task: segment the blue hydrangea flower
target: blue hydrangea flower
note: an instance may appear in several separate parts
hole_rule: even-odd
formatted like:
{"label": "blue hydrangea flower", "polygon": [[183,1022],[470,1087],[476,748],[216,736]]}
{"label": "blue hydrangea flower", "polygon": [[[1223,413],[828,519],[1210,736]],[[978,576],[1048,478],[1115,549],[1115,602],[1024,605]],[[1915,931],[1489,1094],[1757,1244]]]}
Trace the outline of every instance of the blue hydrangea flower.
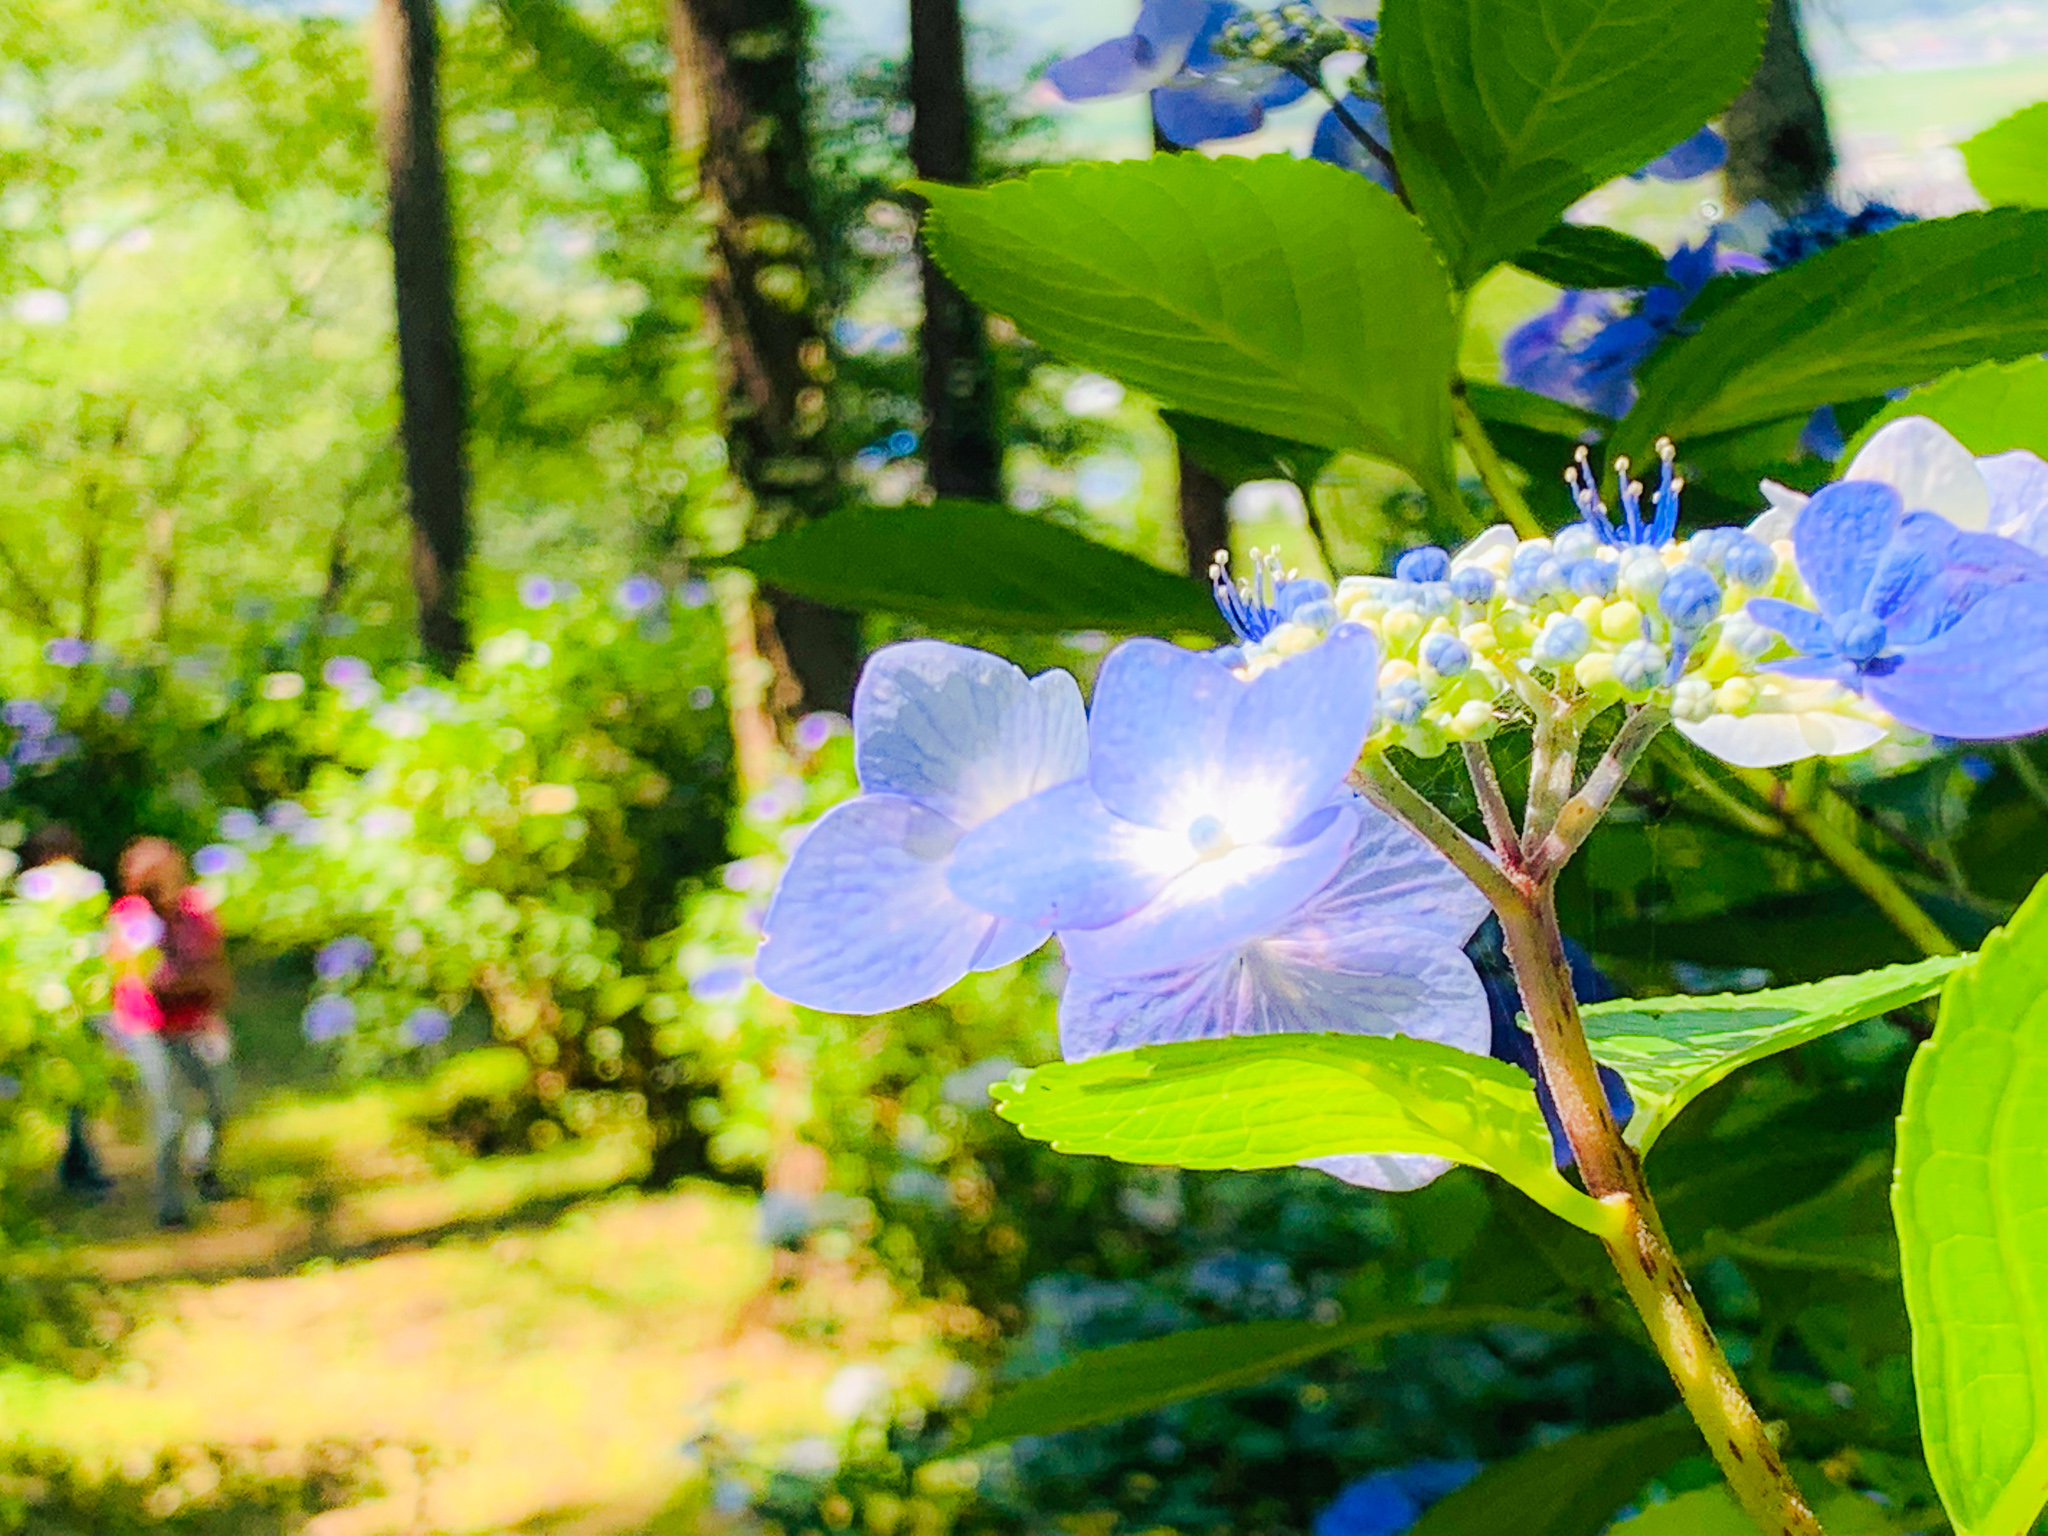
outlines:
{"label": "blue hydrangea flower", "polygon": [[1132,31],[1051,66],[1045,77],[1065,99],[1079,101],[1150,91],[1153,117],[1161,135],[1178,146],[1191,147],[1213,139],[1236,137],[1258,130],[1268,109],[1297,101],[1309,90],[1307,83],[1273,65],[1219,58],[1213,45],[1241,9],[1229,0],[1145,0]]}
{"label": "blue hydrangea flower", "polygon": [[1687,181],[1719,169],[1726,163],[1727,145],[1719,132],[1710,126],[1703,126],[1689,137],[1630,175],[1631,180],[1652,179],[1669,182]]}
{"label": "blue hydrangea flower", "polygon": [[68,669],[78,667],[90,659],[93,649],[87,641],[73,637],[62,637],[48,641],[43,650],[44,659],[55,666]]}
{"label": "blue hydrangea flower", "polygon": [[[1489,910],[1484,895],[1419,836],[1375,807],[1355,804],[1356,834],[1335,878],[1259,932],[1190,962],[1134,976],[1089,970],[1087,935],[1064,932],[1060,936],[1072,968],[1058,1014],[1062,1054],[1070,1060],[1171,1041],[1282,1033],[1405,1034],[1484,1054],[1490,1031],[1486,994],[1464,947]],[[1354,1183],[1392,1191],[1421,1187],[1450,1166],[1431,1156],[1364,1153],[1312,1160],[1309,1164]]]}
{"label": "blue hydrangea flower", "polygon": [[1824,195],[1809,206],[1777,222],[1765,245],[1764,258],[1774,269],[1794,265],[1844,241],[1916,221],[1916,216],[1879,201],[1870,201],[1853,210],[1843,207]]}
{"label": "blue hydrangea flower", "polygon": [[647,575],[635,574],[621,581],[615,591],[614,600],[618,607],[629,614],[641,613],[651,608],[663,598],[664,590],[659,581]]}
{"label": "blue hydrangea flower", "polygon": [[870,659],[857,686],[853,715],[856,768],[862,793],[822,817],[798,844],[767,913],[755,976],[770,991],[805,1006],[845,1013],[880,1013],[936,995],[968,973],[1007,965],[1039,946],[1050,924],[1008,920],[956,893],[948,881],[963,836],[1020,801],[1087,772],[1087,729],[1080,692],[1071,675],[1057,670],[1032,678],[998,656],[933,640],[887,646]]}
{"label": "blue hydrangea flower", "polygon": [[193,854],[192,866],[195,873],[203,877],[219,876],[235,872],[247,866],[247,855],[238,847],[219,843],[206,845]]}
{"label": "blue hydrangea flower", "polygon": [[327,994],[314,999],[304,1010],[302,1021],[303,1032],[308,1041],[316,1044],[330,1042],[350,1032],[356,1023],[356,1004],[346,996]]}
{"label": "blue hydrangea flower", "polygon": [[1642,291],[1630,310],[1619,296],[1568,289],[1551,310],[1515,329],[1503,344],[1503,378],[1508,384],[1611,416],[1623,416],[1635,399],[1634,373],[1667,336],[1682,330],[1682,315],[1713,277],[1728,272],[1770,270],[1760,258],[1720,247],[1713,233],[1697,246],[1681,246],[1666,262],[1667,282]]}
{"label": "blue hydrangea flower", "polygon": [[315,955],[314,970],[321,980],[332,982],[346,982],[361,974],[374,960],[374,949],[368,941],[357,935],[346,935],[323,946]]}
{"label": "blue hydrangea flower", "polygon": [[1378,656],[1375,637],[1358,625],[1342,625],[1323,642],[1245,681],[1213,658],[1150,639],[1127,641],[1101,667],[1090,718],[1087,775],[1045,790],[987,822],[962,841],[950,874],[954,894],[970,905],[1024,923],[1060,929],[1072,965],[1104,975],[1141,975],[1171,968],[1262,934],[1335,876],[1353,840],[1359,819],[1344,783],[1371,728]]}
{"label": "blue hydrangea flower", "polygon": [[399,1031],[401,1040],[409,1046],[417,1048],[441,1042],[447,1038],[453,1025],[450,1016],[441,1008],[429,1005],[414,1009],[401,1023]]}
{"label": "blue hydrangea flower", "polygon": [[1910,728],[1962,740],[2007,738],[2048,729],[2048,671],[2039,664],[2048,647],[2048,558],[1999,535],[1964,531],[1932,511],[1909,511],[1898,489],[1879,480],[1847,480],[1825,486],[1799,509],[1791,531],[1796,563],[1819,611],[1768,597],[1750,600],[1748,616],[1781,634],[1801,655],[1764,665],[1789,676],[1832,680],[1857,690]]}
{"label": "blue hydrangea flower", "polygon": [[[2048,556],[2048,461],[2025,449],[1977,457],[1944,428],[1927,417],[1911,416],[1891,421],[1872,435],[1840,475],[1843,480],[1878,480],[1897,489],[1909,510],[1934,512],[1965,531],[1995,533],[2019,542],[2037,554]],[[1773,501],[1796,509],[1805,499],[1772,485]]]}
{"label": "blue hydrangea flower", "polygon": [[1472,1480],[1482,1468],[1476,1460],[1420,1461],[1377,1472],[1346,1486],[1315,1519],[1312,1536],[1404,1536],[1430,1506]]}

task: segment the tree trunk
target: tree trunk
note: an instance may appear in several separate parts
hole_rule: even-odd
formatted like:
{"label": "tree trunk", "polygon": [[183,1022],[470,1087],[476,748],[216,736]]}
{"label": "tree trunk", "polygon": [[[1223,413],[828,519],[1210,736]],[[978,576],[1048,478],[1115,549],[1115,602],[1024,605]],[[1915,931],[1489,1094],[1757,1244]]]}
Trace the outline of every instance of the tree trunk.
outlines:
{"label": "tree trunk", "polygon": [[[1177,494],[1179,523],[1183,535],[1185,566],[1190,577],[1206,582],[1216,553],[1229,549],[1230,533],[1227,511],[1228,488],[1201,466],[1176,442],[1178,471]],[[1155,153],[1178,154],[1182,149],[1160,133],[1155,120],[1153,132]]]}
{"label": "tree trunk", "polygon": [[401,428],[413,538],[411,568],[422,648],[437,665],[448,667],[468,653],[469,639],[461,603],[470,539],[464,436],[467,418],[461,346],[455,307],[452,234],[439,131],[436,12],[433,0],[379,0],[373,24],[373,57],[380,132],[389,185],[389,232],[393,252],[402,413]]}
{"label": "tree trunk", "polygon": [[[997,427],[993,374],[983,315],[942,273],[927,251],[920,249],[924,309],[921,335],[926,458],[930,482],[937,494],[997,501],[1002,496],[1002,449]],[[973,119],[960,0],[910,0],[910,96],[913,113],[909,155],[920,178],[962,185],[974,179]]]}
{"label": "tree trunk", "polygon": [[[818,225],[811,184],[804,79],[806,41],[804,0],[667,0],[673,62],[673,137],[680,152],[695,161],[698,191],[711,221],[715,261],[707,292],[710,316],[722,340],[727,379],[727,437],[734,470],[755,504],[749,533],[761,538],[794,521],[823,516],[838,500],[837,472],[821,438],[828,411],[829,353],[818,322]],[[807,709],[848,709],[861,640],[858,617],[764,587],[755,614],[759,652],[779,668],[770,703],[784,718]]]}
{"label": "tree trunk", "polygon": [[1836,164],[1823,100],[1802,42],[1794,0],[1772,0],[1761,64],[1749,85],[1730,107],[1722,120],[1728,149],[1725,177],[1729,204],[1736,209],[1760,199],[1783,214],[1795,211],[1826,190]]}

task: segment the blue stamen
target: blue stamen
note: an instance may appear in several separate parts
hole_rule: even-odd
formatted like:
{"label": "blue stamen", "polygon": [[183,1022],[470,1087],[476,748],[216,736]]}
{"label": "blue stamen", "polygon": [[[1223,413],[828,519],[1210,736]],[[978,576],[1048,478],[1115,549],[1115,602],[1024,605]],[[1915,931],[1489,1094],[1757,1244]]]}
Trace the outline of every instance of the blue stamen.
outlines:
{"label": "blue stamen", "polygon": [[1657,446],[1661,467],[1658,486],[1652,497],[1652,515],[1646,524],[1642,509],[1643,483],[1628,478],[1629,462],[1625,456],[1615,460],[1623,522],[1618,529],[1599,495],[1587,448],[1579,447],[1565,479],[1582,521],[1604,544],[1660,548],[1673,538],[1677,526],[1683,480],[1675,476],[1675,450],[1669,439],[1659,439]]}
{"label": "blue stamen", "polygon": [[1287,617],[1278,604],[1280,588],[1293,577],[1282,569],[1277,553],[1260,554],[1256,548],[1250,552],[1253,569],[1250,579],[1231,582],[1228,550],[1219,550],[1210,568],[1212,591],[1217,608],[1240,643],[1253,644],[1269,636]]}

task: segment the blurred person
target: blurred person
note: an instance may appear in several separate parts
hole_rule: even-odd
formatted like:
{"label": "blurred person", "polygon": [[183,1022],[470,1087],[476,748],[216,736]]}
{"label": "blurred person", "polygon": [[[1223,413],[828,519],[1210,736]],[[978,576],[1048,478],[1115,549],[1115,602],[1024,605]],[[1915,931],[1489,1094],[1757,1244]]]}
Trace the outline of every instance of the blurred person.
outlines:
{"label": "blurred person", "polygon": [[148,1101],[159,1225],[173,1229],[187,1224],[182,1165],[183,1118],[177,1103],[174,1069],[196,1088],[205,1102],[208,1133],[194,1181],[201,1199],[212,1201],[226,1196],[215,1167],[232,1091],[232,1044],[223,1011],[233,991],[220,926],[190,879],[184,855],[164,838],[146,837],[133,841],[120,857],[119,876],[124,895],[110,909],[110,955],[117,966],[113,1018],[122,1048],[138,1070]]}
{"label": "blurred person", "polygon": [[[81,1102],[69,1108],[67,1145],[58,1167],[59,1185],[67,1193],[86,1200],[99,1200],[113,1187],[114,1180],[107,1175],[89,1136],[87,1108]],[[21,844],[21,871],[64,866],[83,870],[83,845],[75,830],[65,823],[53,822],[37,829]]]}

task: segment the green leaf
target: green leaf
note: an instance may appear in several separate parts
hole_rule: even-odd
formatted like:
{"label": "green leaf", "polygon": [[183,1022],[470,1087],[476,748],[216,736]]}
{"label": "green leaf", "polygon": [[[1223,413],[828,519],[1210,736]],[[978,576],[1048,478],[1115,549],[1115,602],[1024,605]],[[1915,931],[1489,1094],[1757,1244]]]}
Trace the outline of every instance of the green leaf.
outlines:
{"label": "green leaf", "polygon": [[1594,1058],[1622,1072],[1636,1100],[1636,1110],[1627,1131],[1627,1140],[1644,1152],[1689,1102],[1740,1067],[1933,994],[1968,957],[1941,957],[1825,981],[1750,993],[1629,999],[1591,1005],[1583,1010],[1584,1026]]}
{"label": "green leaf", "polygon": [[1551,227],[1534,244],[1513,256],[1512,264],[1525,272],[1566,289],[1642,289],[1664,282],[1666,275],[1665,257],[1654,247],[1637,238],[1609,228],[1563,222]]}
{"label": "green leaf", "polygon": [[2048,102],[2041,102],[2022,109],[1987,128],[1960,146],[1971,182],[1989,203],[2039,208],[2048,207]]}
{"label": "green leaf", "polygon": [[1635,170],[1690,134],[1739,94],[1760,58],[1766,8],[1756,0],[1529,0],[1509,6],[1494,0],[1389,0],[1382,13],[1377,58],[1384,78],[1394,153],[1413,203],[1446,254],[1461,285],[1537,243],[1575,201],[1612,177]]}
{"label": "green leaf", "polygon": [[2048,211],[2001,209],[1903,226],[1845,242],[1798,265],[1755,282],[1713,312],[1693,336],[1660,349],[1643,369],[1639,400],[1617,431],[1616,447],[1639,457],[1661,433],[1679,441],[1791,418],[1824,404],[1863,398],[1989,359],[2008,359],[2048,350]]}
{"label": "green leaf", "polygon": [[[1758,1536],[1758,1528],[1722,1485],[1691,1490],[1612,1527],[1609,1536]],[[1899,1529],[1873,1500],[1829,1482],[1816,1468],[1795,1466],[1791,1468],[1829,1536],[1893,1536]]]}
{"label": "green leaf", "polygon": [[1279,479],[1290,481],[1307,493],[1333,458],[1336,451],[1168,409],[1160,413],[1162,421],[1197,463],[1231,490],[1248,482]]}
{"label": "green leaf", "polygon": [[2048,457],[2048,360],[2035,355],[2012,363],[1988,363],[1949,374],[1883,408],[1853,440],[1844,459],[1850,457],[1882,425],[1904,416],[1926,415],[1947,429],[1975,454],[1982,456],[2023,448]]}
{"label": "green leaf", "polygon": [[1675,1413],[1572,1436],[1528,1451],[1487,1468],[1474,1481],[1433,1506],[1409,1532],[1413,1536],[1596,1536],[1644,1484],[1701,1445],[1699,1431],[1683,1413]]}
{"label": "green leaf", "polygon": [[1429,489],[1449,489],[1449,384],[1456,356],[1453,318],[1443,266],[1419,223],[1391,195],[1354,173],[1282,155],[1251,159],[1177,155],[1045,170],[978,190],[917,183],[930,205],[923,235],[938,264],[979,304],[1010,319],[1055,354],[1112,375],[1192,415],[1330,449],[1355,448],[1397,464]]}
{"label": "green leaf", "polygon": [[[1570,445],[1585,436],[1601,437],[1614,426],[1612,420],[1596,412],[1551,399],[1520,388],[1472,380],[1462,386],[1473,410],[1490,429],[1502,427],[1546,434]],[[1554,467],[1559,477],[1570,460],[1568,448],[1566,457]]]}
{"label": "green leaf", "polygon": [[1609,1210],[1559,1177],[1528,1077],[1510,1065],[1433,1042],[1404,1038],[1321,1034],[1231,1038],[1156,1046],[1037,1068],[1021,1083],[995,1086],[999,1112],[1028,1136],[1067,1152],[1102,1154],[1125,1162],[1204,1169],[1284,1167],[1309,1158],[1358,1153],[1432,1154],[1496,1173],[1565,1220],[1598,1234],[1615,1230]]}
{"label": "green leaf", "polygon": [[743,547],[713,561],[747,570],[768,585],[836,607],[901,614],[935,624],[1003,630],[1056,631],[1091,629],[1221,635],[1223,625],[1201,586],[1051,523],[984,503],[950,500],[923,506],[848,509],[816,521],[797,524],[763,542]]}
{"label": "green leaf", "polygon": [[1006,1388],[973,1428],[964,1449],[1027,1435],[1042,1435],[1112,1421],[1211,1393],[1244,1386],[1335,1351],[1409,1332],[1461,1332],[1505,1323],[1525,1327],[1567,1329],[1583,1326],[1578,1320],[1533,1309],[1505,1307],[1448,1307],[1405,1310],[1354,1324],[1334,1325],[1292,1321],[1260,1321],[1203,1328],[1087,1352],[1040,1376]]}
{"label": "green leaf", "polygon": [[2048,881],[1948,984],[1936,1028],[1909,1068],[1898,1135],[1893,1207],[1899,1235],[1924,1450],[1934,1483],[1960,1536],[2014,1536],[2031,1528],[2048,1495],[2048,1174]]}

